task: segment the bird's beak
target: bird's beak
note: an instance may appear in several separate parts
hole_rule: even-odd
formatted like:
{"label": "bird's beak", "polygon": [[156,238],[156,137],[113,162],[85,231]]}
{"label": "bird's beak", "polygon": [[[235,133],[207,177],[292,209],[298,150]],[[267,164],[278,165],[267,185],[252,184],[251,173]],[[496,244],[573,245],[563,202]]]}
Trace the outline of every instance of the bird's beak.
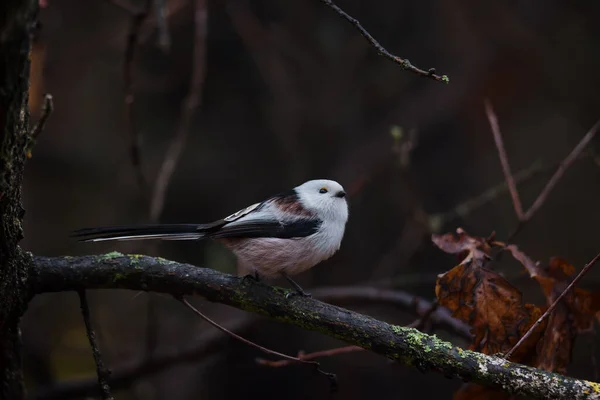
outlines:
{"label": "bird's beak", "polygon": [[342,191],[337,192],[335,196],[339,198],[344,198],[346,195],[345,191],[342,190]]}

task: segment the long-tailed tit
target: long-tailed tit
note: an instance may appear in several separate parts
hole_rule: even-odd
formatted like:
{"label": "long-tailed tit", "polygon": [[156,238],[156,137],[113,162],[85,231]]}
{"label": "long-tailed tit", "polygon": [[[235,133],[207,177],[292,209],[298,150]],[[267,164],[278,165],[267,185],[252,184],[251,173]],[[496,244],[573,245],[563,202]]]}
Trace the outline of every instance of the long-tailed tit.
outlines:
{"label": "long-tailed tit", "polygon": [[233,251],[238,260],[238,271],[253,274],[256,278],[261,277],[269,278],[280,274],[292,283],[299,293],[305,295],[303,289],[289,277],[300,273],[331,257],[340,247],[348,217],[348,206],[345,198],[346,194],[341,184],[331,180],[310,180],[290,191],[273,196],[262,202],[254,204],[224,218],[207,224],[172,224],[106,227],[82,229],[74,232],[74,236],[84,241],[160,239],[167,240],[199,240],[209,238],[217,240]]}

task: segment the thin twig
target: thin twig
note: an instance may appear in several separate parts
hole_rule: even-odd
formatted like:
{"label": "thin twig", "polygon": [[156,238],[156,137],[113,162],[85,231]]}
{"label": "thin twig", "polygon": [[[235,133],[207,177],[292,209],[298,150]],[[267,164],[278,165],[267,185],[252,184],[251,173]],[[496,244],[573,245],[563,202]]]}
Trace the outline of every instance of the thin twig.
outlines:
{"label": "thin twig", "polygon": [[296,357],[291,356],[266,348],[240,336],[217,323],[201,312],[185,299],[182,297],[174,297],[181,302],[203,319],[216,328],[236,339],[267,354],[276,356],[284,359],[290,362],[301,363],[311,365],[316,369],[316,371],[328,378],[332,391],[337,390],[337,379],[335,374],[325,372],[319,368],[320,364],[315,361],[306,360]]}
{"label": "thin twig", "polygon": [[408,59],[404,59],[394,55],[389,52],[364,28],[359,21],[348,14],[330,0],[319,0],[328,6],[332,9],[339,15],[355,26],[360,33],[377,51],[381,55],[395,63],[400,65],[404,69],[422,76],[433,79],[440,82],[449,83],[449,78],[445,75],[436,75],[434,67],[426,71],[418,68],[410,63]]}
{"label": "thin twig", "polygon": [[123,65],[124,87],[124,98],[126,121],[130,138],[130,155],[132,164],[135,169],[139,186],[146,193],[148,183],[144,173],[141,150],[142,135],[138,128],[136,123],[134,105],[135,101],[134,80],[133,67],[134,69],[134,58],[141,28],[150,14],[152,4],[150,0],[146,0],[146,7],[142,10],[134,11],[122,6],[125,9],[131,14],[130,28],[127,37]]}
{"label": "thin twig", "polygon": [[493,135],[506,181],[508,188],[510,192],[513,204],[518,220],[521,221],[524,219],[524,214],[521,201],[517,190],[515,181],[511,172],[510,166],[505,148],[503,142],[502,135],[499,126],[497,117],[489,100],[485,99],[485,107],[486,113]]}
{"label": "thin twig", "polygon": [[81,310],[85,325],[87,334],[92,350],[96,366],[99,387],[100,387],[102,394],[102,398],[105,400],[112,400],[114,399],[111,393],[109,384],[108,383],[110,372],[104,365],[100,351],[96,341],[96,336],[91,324],[90,311],[85,290],[79,290],[78,293],[80,300]]}
{"label": "thin twig", "polygon": [[563,298],[571,289],[600,258],[600,252],[587,264],[584,267],[580,272],[545,312],[529,329],[520,339],[513,347],[512,349],[505,354],[504,358],[508,360],[513,353],[550,314],[555,309],[558,304]]}
{"label": "thin twig", "polygon": [[188,93],[182,104],[180,115],[176,130],[172,141],[166,154],[160,169],[153,189],[150,210],[151,220],[156,222],[163,209],[166,193],[171,177],[178,162],[186,142],[193,116],[200,104],[203,85],[205,77],[206,63],[207,6],[206,5],[206,0],[195,0],[195,27],[194,50],[192,65],[192,74],[190,86]]}
{"label": "thin twig", "polygon": [[542,191],[531,206],[525,213],[524,220],[529,220],[545,202],[549,194],[563,176],[565,172],[579,156],[588,144],[595,136],[600,126],[600,120],[598,120],[575,147],[569,155],[564,160],[560,165],[558,169],[548,182]]}
{"label": "thin twig", "polygon": [[[341,354],[365,350],[361,347],[352,345],[337,348],[314,352],[308,353],[299,352],[298,358],[302,360],[311,360],[316,358],[325,357],[329,357]],[[286,366],[297,363],[286,359],[282,360],[273,361],[260,358],[256,358],[256,362],[260,365],[277,368]]]}
{"label": "thin twig", "polygon": [[38,121],[31,131],[31,136],[34,140],[37,139],[40,134],[44,129],[48,118],[54,109],[53,98],[51,94],[46,94],[43,101],[42,110],[40,117]]}
{"label": "thin twig", "polygon": [[267,354],[272,355],[283,358],[290,361],[298,363],[303,363],[313,365],[318,367],[320,365],[314,361],[306,361],[296,357],[291,356],[266,348],[240,336],[222,326],[201,312],[185,299],[176,297],[176,299],[185,305],[189,308],[195,313],[210,324],[225,333],[242,342],[263,352]]}

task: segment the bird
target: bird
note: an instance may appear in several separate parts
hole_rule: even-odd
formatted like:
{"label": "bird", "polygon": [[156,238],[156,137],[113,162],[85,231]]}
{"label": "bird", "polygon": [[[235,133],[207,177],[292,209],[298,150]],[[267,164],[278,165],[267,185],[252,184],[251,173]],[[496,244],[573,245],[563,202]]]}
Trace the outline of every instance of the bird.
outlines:
{"label": "bird", "polygon": [[206,224],[160,224],[133,226],[121,226],[86,228],[74,231],[72,236],[83,242],[92,242],[114,240],[141,240],[150,239],[173,240],[198,240],[211,239],[221,243],[236,255],[238,266],[238,274],[257,280],[263,278],[267,280],[281,276],[290,282],[298,295],[309,296],[291,277],[307,270],[334,255],[340,248],[349,214],[345,190],[338,182],[326,179],[315,179],[306,182],[288,191],[280,193],[244,208],[224,218]]}

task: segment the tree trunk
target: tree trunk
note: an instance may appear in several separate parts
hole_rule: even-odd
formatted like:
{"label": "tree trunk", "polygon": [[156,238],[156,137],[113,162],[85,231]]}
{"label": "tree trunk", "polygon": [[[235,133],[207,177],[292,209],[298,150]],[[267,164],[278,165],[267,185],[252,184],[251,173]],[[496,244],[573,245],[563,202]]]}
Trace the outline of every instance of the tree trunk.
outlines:
{"label": "tree trunk", "polygon": [[1,399],[20,399],[24,397],[21,361],[21,350],[19,322],[30,296],[27,284],[27,266],[30,261],[30,255],[24,252],[18,246],[18,242],[23,238],[22,223],[24,211],[21,205],[21,186],[25,157],[25,149],[29,139],[29,124],[28,97],[31,38],[35,25],[38,7],[37,0],[0,0],[0,220],[0,393]]}

